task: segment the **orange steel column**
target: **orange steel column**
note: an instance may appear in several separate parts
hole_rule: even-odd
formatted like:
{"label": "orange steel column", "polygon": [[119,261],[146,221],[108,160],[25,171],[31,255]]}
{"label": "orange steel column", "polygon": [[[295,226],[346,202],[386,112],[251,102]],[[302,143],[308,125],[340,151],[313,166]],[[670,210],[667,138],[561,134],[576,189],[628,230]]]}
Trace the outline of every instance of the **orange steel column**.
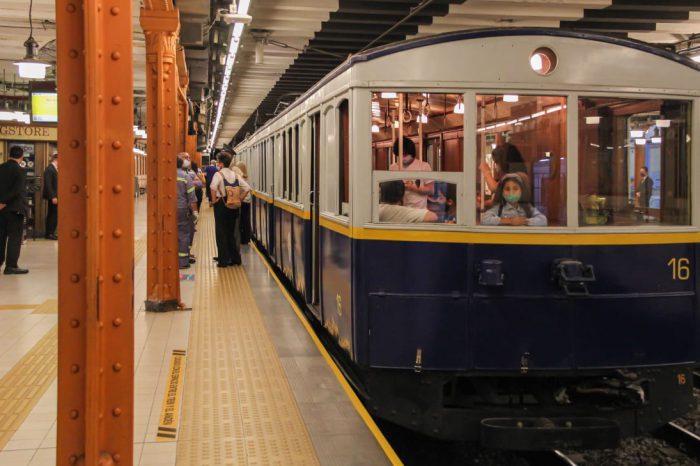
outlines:
{"label": "orange steel column", "polygon": [[176,51],[179,28],[179,11],[173,7],[172,0],[146,1],[140,15],[140,22],[145,34],[147,49],[147,119],[148,137],[147,150],[148,156],[147,177],[148,181],[147,260],[147,294],[146,309],[152,311],[176,310],[180,302],[179,272],[177,258],[176,193],[176,154],[181,150],[177,143],[178,125],[178,79],[176,61]]}
{"label": "orange steel column", "polygon": [[187,140],[189,117],[189,110],[187,98],[187,91],[189,83],[189,78],[185,58],[184,50],[181,46],[177,51],[178,89],[178,145],[179,151],[183,151],[187,152]]}
{"label": "orange steel column", "polygon": [[133,265],[134,206],[133,202],[132,105],[133,94],[131,0],[104,0],[98,3],[75,0],[56,0],[59,115],[58,147],[62,163],[59,184],[61,207],[59,214],[59,312],[57,465],[133,465]]}

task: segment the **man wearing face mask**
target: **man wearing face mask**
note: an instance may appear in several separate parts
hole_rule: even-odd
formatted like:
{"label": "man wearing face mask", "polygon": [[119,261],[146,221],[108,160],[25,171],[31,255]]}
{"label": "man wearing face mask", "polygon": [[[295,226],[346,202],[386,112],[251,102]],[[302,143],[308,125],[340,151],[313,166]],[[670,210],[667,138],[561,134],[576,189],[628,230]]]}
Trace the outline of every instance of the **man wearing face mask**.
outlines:
{"label": "man wearing face mask", "polygon": [[[427,209],[428,196],[433,194],[434,190],[434,182],[431,180],[404,180],[405,190],[403,205],[409,207],[423,209]],[[430,164],[420,160],[416,156],[416,147],[412,140],[404,136],[403,141],[403,154],[401,170],[415,172],[428,172],[432,171]],[[399,140],[394,142],[393,153],[396,156],[399,152]],[[389,170],[396,171],[400,170],[398,164],[395,163],[390,166]]]}

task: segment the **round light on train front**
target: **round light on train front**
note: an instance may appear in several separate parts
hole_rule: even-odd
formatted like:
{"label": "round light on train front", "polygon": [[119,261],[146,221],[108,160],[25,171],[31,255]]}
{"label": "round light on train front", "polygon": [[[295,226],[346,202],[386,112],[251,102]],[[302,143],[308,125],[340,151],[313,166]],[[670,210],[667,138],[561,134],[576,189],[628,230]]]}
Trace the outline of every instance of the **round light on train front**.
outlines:
{"label": "round light on train front", "polygon": [[545,47],[542,47],[535,50],[530,57],[530,65],[533,71],[542,76],[546,76],[550,74],[555,70],[557,63],[557,58],[555,53],[549,48]]}

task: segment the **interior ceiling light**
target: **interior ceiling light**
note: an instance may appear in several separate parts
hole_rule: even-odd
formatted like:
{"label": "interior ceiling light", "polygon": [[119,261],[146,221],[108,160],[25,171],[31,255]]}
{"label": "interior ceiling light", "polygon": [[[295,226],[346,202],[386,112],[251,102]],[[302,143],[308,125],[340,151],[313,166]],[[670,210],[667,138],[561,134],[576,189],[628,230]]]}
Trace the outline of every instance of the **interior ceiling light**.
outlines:
{"label": "interior ceiling light", "polygon": [[21,60],[14,63],[18,68],[18,74],[21,78],[30,79],[44,79],[46,75],[46,69],[51,65],[38,59],[38,53],[39,45],[33,37],[32,11],[33,1],[30,0],[29,12],[30,34],[28,38],[24,43],[26,51],[25,57]]}
{"label": "interior ceiling light", "polygon": [[458,100],[457,104],[454,107],[453,112],[456,114],[464,114],[464,105],[462,101],[462,100],[461,96]]}
{"label": "interior ceiling light", "polygon": [[381,94],[381,98],[386,99],[393,99],[397,97],[397,94],[394,92],[382,92]]}
{"label": "interior ceiling light", "polygon": [[699,54],[692,56],[691,59],[696,62],[700,62],[700,54]]}
{"label": "interior ceiling light", "polygon": [[[229,46],[222,78],[221,86],[218,100],[218,104],[216,108],[214,122],[211,128],[211,135],[207,147],[206,152],[211,153],[219,130],[223,111],[230,82],[232,72],[244,28],[244,22],[236,22],[232,30],[231,38],[228,42]],[[250,0],[241,0],[238,6],[236,14],[241,17],[246,17],[250,4]]]}
{"label": "interior ceiling light", "polygon": [[506,102],[514,103],[519,101],[519,96],[517,95],[504,95],[503,97],[503,101]]}
{"label": "interior ceiling light", "polygon": [[599,116],[589,116],[584,118],[587,125],[597,125],[600,123],[601,117]]}

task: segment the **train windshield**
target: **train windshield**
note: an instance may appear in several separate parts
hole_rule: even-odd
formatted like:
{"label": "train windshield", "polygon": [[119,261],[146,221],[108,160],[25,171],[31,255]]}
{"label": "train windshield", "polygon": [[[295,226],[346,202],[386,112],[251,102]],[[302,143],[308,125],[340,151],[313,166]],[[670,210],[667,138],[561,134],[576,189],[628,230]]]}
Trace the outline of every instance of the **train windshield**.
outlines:
{"label": "train windshield", "polygon": [[601,98],[585,97],[579,99],[579,225],[584,226],[686,225],[690,225],[689,195],[690,155],[688,122],[690,106],[688,102],[654,99],[647,100],[616,98]]}
{"label": "train windshield", "polygon": [[481,225],[546,226],[566,226],[566,184],[567,100],[565,96],[528,96],[512,94],[498,95],[477,95],[477,218]]}
{"label": "train windshield", "polygon": [[[394,223],[457,223],[457,187],[463,172],[463,134],[464,104],[461,94],[427,93],[374,92],[372,98],[372,145],[373,165],[374,171],[384,171],[385,180],[378,183],[378,202],[375,211],[379,222]],[[417,176],[415,172],[421,172],[423,176]]]}

